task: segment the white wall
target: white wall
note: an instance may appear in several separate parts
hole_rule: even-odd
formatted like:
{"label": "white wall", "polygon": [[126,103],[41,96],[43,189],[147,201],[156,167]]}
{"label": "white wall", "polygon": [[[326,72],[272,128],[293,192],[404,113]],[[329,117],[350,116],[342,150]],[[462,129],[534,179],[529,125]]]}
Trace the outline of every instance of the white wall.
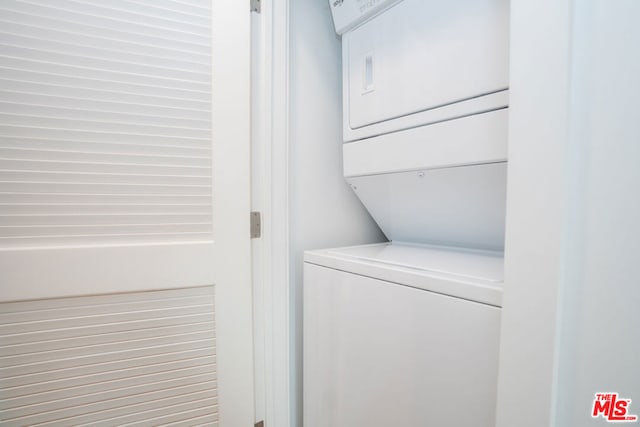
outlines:
{"label": "white wall", "polygon": [[570,152],[570,186],[571,210],[568,217],[564,283],[560,303],[560,333],[557,346],[558,360],[556,426],[587,426],[608,425],[602,418],[594,420],[590,415],[595,392],[619,392],[621,397],[633,399],[629,412],[640,416],[640,282],[638,274],[640,262],[640,109],[640,56],[637,49],[640,42],[640,4],[635,0],[583,0],[573,2],[573,48]]}
{"label": "white wall", "polygon": [[640,414],[640,341],[638,337],[640,289],[636,271],[640,261],[640,141],[640,84],[640,60],[636,53],[640,32],[636,24],[640,15],[640,4],[633,0],[547,0],[536,2],[512,0],[511,108],[505,287],[502,325],[497,427],[521,427],[607,425],[603,419],[592,420],[589,413],[595,392],[619,391],[623,397],[634,399],[630,412]]}
{"label": "white wall", "polygon": [[327,0],[290,0],[290,127],[289,131],[290,185],[290,221],[292,332],[292,394],[298,400],[292,406],[293,425],[301,425],[302,369],[301,363],[302,347],[302,263],[304,250],[384,241],[384,237],[342,177],[341,90],[341,43],[334,31]]}

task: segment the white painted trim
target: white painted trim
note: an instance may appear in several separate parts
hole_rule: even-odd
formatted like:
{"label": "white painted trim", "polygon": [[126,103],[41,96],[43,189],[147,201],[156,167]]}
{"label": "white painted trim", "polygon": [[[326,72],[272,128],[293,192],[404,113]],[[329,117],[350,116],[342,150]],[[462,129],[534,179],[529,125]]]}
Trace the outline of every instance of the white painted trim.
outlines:
{"label": "white painted trim", "polygon": [[210,262],[213,266],[216,307],[216,359],[218,374],[220,426],[249,426],[253,424],[254,413],[253,342],[251,271],[251,242],[249,236],[250,186],[250,13],[246,4],[233,0],[212,1],[212,68],[213,162],[214,255]]}
{"label": "white painted trim", "polygon": [[[519,426],[524,427],[554,426],[554,402],[556,395],[557,344],[562,308],[559,304],[564,287],[567,210],[575,195],[569,196],[567,163],[572,155],[569,144],[572,50],[573,0],[531,2],[526,0],[512,0],[511,5],[510,92],[508,189],[505,251],[505,282],[503,300],[496,423],[497,427]],[[539,32],[539,24],[544,21],[544,35]]]}
{"label": "white painted trim", "polygon": [[272,0],[262,2],[262,14],[261,67],[263,75],[259,80],[262,84],[259,97],[261,118],[259,131],[261,140],[264,163],[253,169],[260,172],[260,186],[263,217],[262,232],[262,250],[259,268],[262,286],[261,305],[263,342],[263,370],[264,402],[257,402],[263,411],[265,424],[269,426],[286,427],[291,426],[291,363],[290,326],[289,207],[289,0]]}

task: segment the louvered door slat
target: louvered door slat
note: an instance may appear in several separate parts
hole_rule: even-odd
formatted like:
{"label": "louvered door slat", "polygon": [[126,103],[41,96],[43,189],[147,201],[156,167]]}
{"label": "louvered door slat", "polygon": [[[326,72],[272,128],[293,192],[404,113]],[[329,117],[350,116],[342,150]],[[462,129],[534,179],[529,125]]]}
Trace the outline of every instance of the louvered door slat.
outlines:
{"label": "louvered door slat", "polygon": [[0,249],[20,249],[62,246],[199,242],[210,242],[212,238],[211,16],[209,2],[141,1],[121,0],[105,3],[81,0],[7,0],[0,3]]}
{"label": "louvered door slat", "polygon": [[20,302],[0,304],[0,340],[4,347],[0,355],[0,424],[11,426],[33,425],[40,423],[71,426],[97,422],[101,425],[135,423],[153,424],[207,416],[215,418],[217,411],[217,378],[215,358],[216,351],[213,286],[175,290]]}

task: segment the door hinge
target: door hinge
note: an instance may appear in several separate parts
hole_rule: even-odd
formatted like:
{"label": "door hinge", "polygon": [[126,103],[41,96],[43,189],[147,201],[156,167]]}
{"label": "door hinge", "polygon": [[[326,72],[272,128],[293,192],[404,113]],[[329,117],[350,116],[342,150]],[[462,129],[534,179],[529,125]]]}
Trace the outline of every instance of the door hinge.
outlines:
{"label": "door hinge", "polygon": [[255,12],[259,14],[261,13],[261,0],[250,0],[250,10],[251,12]]}
{"label": "door hinge", "polygon": [[264,427],[265,425],[264,421],[260,421],[255,423],[255,427]]}
{"label": "door hinge", "polygon": [[255,238],[260,238],[261,236],[261,213],[259,212],[251,212],[250,215],[250,236],[252,239]]}

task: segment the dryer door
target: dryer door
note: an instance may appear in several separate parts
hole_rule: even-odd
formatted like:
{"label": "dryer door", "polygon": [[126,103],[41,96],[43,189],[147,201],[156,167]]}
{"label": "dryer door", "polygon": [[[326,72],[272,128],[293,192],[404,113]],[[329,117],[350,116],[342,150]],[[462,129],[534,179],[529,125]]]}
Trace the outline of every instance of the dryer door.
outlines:
{"label": "dryer door", "polygon": [[[350,133],[362,128],[420,113],[446,105],[496,93],[508,89],[509,0],[460,0],[453,2],[430,0],[404,0],[343,36],[343,56],[345,89],[345,140],[354,140],[419,124],[401,120],[397,125],[389,125],[381,130],[379,126],[368,136],[366,132]],[[475,112],[507,106],[506,97],[493,97],[487,105],[478,105],[476,100],[469,108]],[[463,116],[465,111],[452,111],[452,115]]]}

